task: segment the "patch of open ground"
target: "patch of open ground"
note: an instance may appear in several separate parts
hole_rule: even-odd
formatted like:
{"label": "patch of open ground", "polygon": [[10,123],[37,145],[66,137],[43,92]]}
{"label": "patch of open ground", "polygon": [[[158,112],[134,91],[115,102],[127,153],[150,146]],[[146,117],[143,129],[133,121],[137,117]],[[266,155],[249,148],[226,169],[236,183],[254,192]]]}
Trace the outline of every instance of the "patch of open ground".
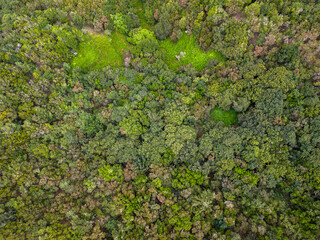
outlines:
{"label": "patch of open ground", "polygon": [[[160,42],[160,47],[166,51],[165,61],[170,69],[175,70],[180,66],[185,65],[191,64],[195,69],[199,71],[203,70],[206,66],[209,60],[215,59],[219,61],[224,61],[223,56],[218,52],[214,50],[210,50],[206,52],[202,51],[197,43],[196,38],[192,35],[184,34],[175,44],[169,38],[165,40]],[[180,55],[179,59],[175,56],[179,56]]]}
{"label": "patch of open ground", "polygon": [[85,28],[89,32],[88,37],[86,41],[82,42],[77,50],[78,54],[74,58],[72,62],[72,66],[74,67],[78,66],[84,71],[94,70],[101,69],[107,66],[118,67],[123,67],[123,62],[122,58],[123,52],[127,51],[130,47],[129,43],[126,42],[124,35],[116,32],[113,32],[110,37],[103,34],[96,33],[89,27]]}

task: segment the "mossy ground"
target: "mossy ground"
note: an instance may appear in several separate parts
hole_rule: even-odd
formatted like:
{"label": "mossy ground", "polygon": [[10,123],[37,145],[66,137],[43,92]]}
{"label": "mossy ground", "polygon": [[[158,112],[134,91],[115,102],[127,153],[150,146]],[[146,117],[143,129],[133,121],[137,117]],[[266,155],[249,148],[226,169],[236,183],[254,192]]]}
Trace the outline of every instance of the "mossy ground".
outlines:
{"label": "mossy ground", "polygon": [[107,36],[102,34],[93,34],[88,35],[88,39],[80,44],[77,50],[78,53],[75,57],[72,62],[73,67],[79,66],[83,71],[96,70],[101,69],[107,66],[118,67],[122,67],[123,65],[122,55],[124,51],[128,50],[130,47],[129,43],[126,42],[124,35],[116,32],[113,32],[111,36]]}
{"label": "mossy ground", "polygon": [[[182,37],[174,44],[168,37],[166,40],[160,42],[160,47],[166,51],[165,61],[170,69],[175,70],[180,66],[190,64],[198,71],[203,70],[206,66],[209,60],[215,59],[219,61],[225,61],[222,55],[216,51],[212,50],[205,52],[201,50],[194,36],[192,35],[190,36],[184,33]],[[180,54],[180,52],[186,52],[185,57],[180,57],[180,61],[177,60],[175,56]]]}
{"label": "mossy ground", "polygon": [[225,111],[218,107],[216,107],[211,110],[210,115],[213,120],[217,122],[219,121],[223,122],[225,126],[228,126],[236,124],[238,121],[237,114],[235,110],[231,109],[227,111]]}

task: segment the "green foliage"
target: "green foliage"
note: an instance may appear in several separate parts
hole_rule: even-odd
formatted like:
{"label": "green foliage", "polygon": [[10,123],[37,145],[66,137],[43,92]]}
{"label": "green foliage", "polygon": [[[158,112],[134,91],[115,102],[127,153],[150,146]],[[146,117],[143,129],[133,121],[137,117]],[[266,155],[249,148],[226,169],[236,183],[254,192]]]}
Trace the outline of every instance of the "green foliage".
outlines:
{"label": "green foliage", "polygon": [[162,40],[166,39],[171,33],[172,31],[172,26],[170,22],[169,21],[169,14],[166,12],[162,14],[160,19],[158,23],[155,25],[154,30],[155,34],[157,38],[157,39]]}
{"label": "green foliage", "polygon": [[251,182],[249,183],[256,185],[258,182],[258,178],[251,173],[250,171],[237,167],[236,166],[235,171],[236,173],[240,175],[241,179],[242,177],[244,182],[245,181],[247,183]]}
{"label": "green foliage", "polygon": [[59,185],[59,187],[63,190],[68,193],[72,193],[74,190],[73,186],[72,186],[68,180],[62,180]]}
{"label": "green foliage", "polygon": [[133,110],[129,112],[130,114],[128,117],[123,119],[119,124],[119,126],[123,129],[124,133],[128,135],[129,136],[138,136],[142,134],[142,133],[146,131],[146,127],[150,126],[149,125],[149,121],[147,116],[140,110]]}
{"label": "green foliage", "polygon": [[137,28],[130,31],[128,39],[127,39],[130,44],[136,45],[136,54],[147,53],[154,53],[158,48],[159,47],[158,42],[155,37],[153,32],[150,31],[146,29]]}
{"label": "green foliage", "polygon": [[34,0],[12,1],[0,0],[0,190],[0,239],[167,239],[318,239],[320,222],[319,211],[320,167],[319,163],[320,123],[319,1],[261,1],[133,0],[84,0],[78,1]]}
{"label": "green foliage", "polygon": [[19,2],[20,1],[14,0],[12,1],[0,0],[0,10],[1,8],[0,15],[1,19],[4,15],[5,14],[11,13],[13,9],[17,6],[18,6]]}
{"label": "green foliage", "polygon": [[81,113],[79,117],[76,122],[79,127],[80,127],[81,131],[89,136],[93,136],[102,129],[102,127],[100,123],[98,121],[96,117],[96,116],[86,113]]}
{"label": "green foliage", "polygon": [[112,166],[111,165],[107,165],[97,170],[99,171],[99,175],[104,178],[105,181],[115,181],[122,182],[124,178],[123,174],[123,170],[121,166],[122,165],[117,164]]}
{"label": "green foliage", "polygon": [[114,15],[111,14],[111,19],[112,17],[113,21],[116,31],[120,33],[125,34],[128,32],[128,28],[126,24],[125,25],[125,20],[124,16],[120,13],[117,13]]}
{"label": "green foliage", "polygon": [[227,111],[225,111],[218,107],[216,107],[211,110],[210,115],[213,120],[217,122],[219,121],[223,122],[225,126],[228,126],[236,124],[238,122],[237,113],[236,114],[235,110],[231,109]]}
{"label": "green foliage", "polygon": [[145,11],[146,9],[143,3],[143,0],[134,0],[132,4],[136,11],[140,21],[140,26],[145,29],[150,29],[150,26],[145,17]]}
{"label": "green foliage", "polygon": [[276,55],[276,60],[280,63],[284,63],[288,64],[296,62],[297,58],[299,54],[299,49],[298,51],[299,45],[297,44],[292,44],[290,45],[282,45],[280,49]]}
{"label": "green foliage", "polygon": [[179,169],[174,169],[172,172],[172,180],[171,184],[173,188],[178,189],[183,189],[195,186],[196,185],[202,185],[204,179],[201,173],[200,172],[196,172],[186,169],[181,168]]}
{"label": "green foliage", "polygon": [[74,14],[74,17],[73,15],[72,20],[76,26],[80,29],[84,26],[85,21],[82,16],[78,14]]}
{"label": "green foliage", "polygon": [[84,185],[86,185],[88,193],[92,193],[92,192],[96,187],[96,186],[95,182],[87,180],[85,180],[84,183]]}
{"label": "green foliage", "polygon": [[1,208],[0,213],[0,228],[2,228],[6,226],[9,222],[14,222],[16,219],[16,212],[14,208],[13,207],[10,207],[6,208]]}
{"label": "green foliage", "polygon": [[[172,217],[168,220],[169,224],[173,225],[175,230],[178,231],[183,231],[181,230],[188,231],[192,228],[191,216],[190,212],[189,215],[187,212],[183,212],[182,208],[178,204],[174,204],[173,206],[172,204],[173,215],[174,213],[173,217]],[[182,215],[183,213],[183,217],[178,215]]]}
{"label": "green foliage", "polygon": [[54,8],[50,8],[46,10],[45,9],[44,15],[51,23],[55,23],[59,21],[59,22],[64,23],[70,22],[69,21],[69,20],[66,12],[63,11],[59,9]]}
{"label": "green foliage", "polygon": [[1,28],[3,32],[9,31],[9,30],[13,28],[13,24],[15,19],[17,16],[14,14],[7,14],[3,15],[1,24]]}
{"label": "green foliage", "polygon": [[154,33],[146,29],[138,28],[137,28],[130,31],[128,39],[127,39],[129,43],[134,44],[132,45],[137,45],[143,41],[147,40],[148,39],[154,39],[155,41],[155,37]]}
{"label": "green foliage", "polygon": [[57,37],[58,40],[64,43],[67,47],[76,49],[78,46],[78,42],[77,35],[80,35],[79,31],[73,29],[68,27],[63,27],[53,26],[52,31]]}
{"label": "green foliage", "polygon": [[217,195],[209,190],[204,190],[206,191],[201,192],[201,194],[197,196],[194,196],[191,201],[192,201],[192,208],[196,208],[199,213],[203,212],[210,211],[214,203],[216,196]]}

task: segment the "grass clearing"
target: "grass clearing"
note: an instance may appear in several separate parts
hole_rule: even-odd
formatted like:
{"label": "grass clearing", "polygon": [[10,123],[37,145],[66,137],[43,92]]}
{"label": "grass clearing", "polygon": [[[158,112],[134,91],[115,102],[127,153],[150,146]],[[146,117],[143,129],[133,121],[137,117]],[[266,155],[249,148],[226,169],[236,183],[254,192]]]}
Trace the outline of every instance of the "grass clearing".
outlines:
{"label": "grass clearing", "polygon": [[78,54],[74,58],[72,62],[72,67],[79,66],[82,71],[96,70],[101,69],[107,66],[118,67],[123,67],[122,53],[130,48],[130,44],[126,42],[125,35],[115,32],[113,32],[111,36],[107,36],[102,34],[93,34],[88,35],[88,39],[80,44],[77,50]]}
{"label": "grass clearing", "polygon": [[[122,53],[133,48],[126,40],[125,35],[117,32],[113,32],[110,37],[102,34],[97,34],[91,31],[89,31],[88,39],[80,44],[77,50],[78,54],[74,58],[71,63],[73,67],[79,66],[82,71],[98,70],[107,66],[118,67],[123,67]],[[219,52],[212,50],[205,52],[200,49],[194,36],[192,35],[183,34],[179,41],[175,43],[171,42],[170,37],[163,41],[159,41],[160,48],[166,51],[165,62],[171,70],[176,70],[179,66],[191,64],[198,72],[204,69],[209,61],[213,59],[220,61],[224,61],[225,60]],[[174,55],[179,55],[181,52],[186,52],[185,57],[181,56],[179,62]],[[134,4],[142,4],[141,0],[137,0]]]}
{"label": "grass clearing", "polygon": [[233,109],[231,109],[227,111],[225,111],[218,107],[216,107],[212,109],[210,113],[211,118],[216,122],[221,121],[223,122],[225,126],[228,126],[236,124],[238,121],[237,114],[235,110]]}
{"label": "grass clearing", "polygon": [[[200,71],[204,69],[209,60],[215,59],[219,61],[223,61],[225,60],[222,55],[218,52],[214,50],[210,50],[206,52],[202,51],[198,45],[196,40],[193,35],[190,36],[184,33],[182,37],[175,43],[171,42],[170,38],[160,42],[160,47],[166,51],[165,61],[170,69],[175,70],[180,66],[187,65],[191,63],[194,68],[198,71]],[[180,57],[180,61],[177,60],[175,56],[180,54],[180,52],[186,52],[185,57]]]}

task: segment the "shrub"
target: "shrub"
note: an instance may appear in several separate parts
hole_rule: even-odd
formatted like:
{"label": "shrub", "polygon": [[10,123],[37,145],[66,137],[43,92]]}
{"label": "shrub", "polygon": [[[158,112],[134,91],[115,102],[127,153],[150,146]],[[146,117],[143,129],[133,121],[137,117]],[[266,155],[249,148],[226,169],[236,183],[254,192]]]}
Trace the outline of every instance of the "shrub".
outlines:
{"label": "shrub", "polygon": [[125,23],[125,19],[122,14],[118,13],[114,14],[116,15],[111,15],[111,17],[113,20],[115,27],[116,31],[121,32],[119,33],[126,34],[128,31],[128,27]]}
{"label": "shrub", "polygon": [[73,23],[80,29],[82,28],[85,22],[81,15],[77,14],[75,14],[72,18]]}

